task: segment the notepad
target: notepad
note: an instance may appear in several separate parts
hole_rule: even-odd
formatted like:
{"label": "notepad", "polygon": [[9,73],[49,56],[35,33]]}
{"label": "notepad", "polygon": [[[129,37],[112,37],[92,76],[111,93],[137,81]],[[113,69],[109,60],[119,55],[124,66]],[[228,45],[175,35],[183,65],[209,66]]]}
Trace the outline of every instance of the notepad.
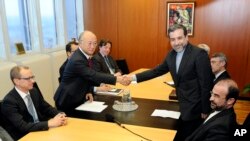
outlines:
{"label": "notepad", "polygon": [[100,113],[101,112],[106,108],[108,107],[108,105],[104,105],[104,102],[96,101],[94,101],[90,102],[89,101],[85,102],[84,104],[82,104],[76,108],[75,108],[76,110],[85,111],[96,112]]}
{"label": "notepad", "polygon": [[124,90],[122,89],[118,89],[114,88],[108,91],[99,91],[95,93],[97,94],[101,94],[114,95],[118,95]]}
{"label": "notepad", "polygon": [[155,109],[153,113],[152,112],[151,116],[157,116],[165,118],[167,117],[175,119],[178,119],[180,116],[180,112],[165,110]]}

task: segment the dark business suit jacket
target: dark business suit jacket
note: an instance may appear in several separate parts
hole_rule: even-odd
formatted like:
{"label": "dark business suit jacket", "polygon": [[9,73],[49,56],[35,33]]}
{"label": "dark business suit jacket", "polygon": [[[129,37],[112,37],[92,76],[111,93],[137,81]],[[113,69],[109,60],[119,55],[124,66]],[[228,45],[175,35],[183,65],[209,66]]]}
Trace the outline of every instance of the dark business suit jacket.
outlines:
{"label": "dark business suit jacket", "polygon": [[229,108],[231,109],[226,109],[217,114],[211,118],[209,119],[192,133],[189,137],[187,137],[185,141],[227,141],[235,139],[233,138],[234,132],[237,126],[236,117],[235,113],[233,108]]}
{"label": "dark business suit jacket", "polygon": [[62,65],[59,70],[59,75],[60,75],[58,79],[59,83],[60,83],[62,78],[65,67],[68,61],[68,58]]}
{"label": "dark business suit jacket", "polygon": [[68,61],[68,62],[65,68],[61,82],[55,93],[54,98],[57,108],[66,112],[67,113],[86,101],[85,97],[87,93],[92,92],[93,85],[96,85],[101,83],[114,84],[116,83],[116,79],[113,75],[97,72],[95,68],[90,68],[88,65],[88,61],[86,57],[81,51],[80,49],[79,49],[75,51],[75,52]]}
{"label": "dark business suit jacket", "polygon": [[59,112],[45,101],[42,96],[35,87],[33,89],[29,91],[30,93],[31,98],[33,102],[40,122],[36,123],[33,123],[33,119],[31,114],[29,113],[27,108],[22,98],[18,93],[14,87],[4,98],[2,104],[1,108],[4,119],[6,123],[5,126],[6,129],[12,137],[16,140],[20,138],[28,133],[33,131],[48,130],[48,120],[58,114]]}
{"label": "dark business suit jacket", "polygon": [[213,86],[213,82],[214,76],[212,72],[210,62],[207,53],[203,50],[197,47],[195,47],[188,43],[185,49],[179,68],[178,75],[176,72],[176,57],[177,53],[172,49],[165,59],[160,65],[153,69],[141,73],[136,75],[138,82],[144,81],[164,74],[170,72],[172,77],[175,84],[176,92],[178,99],[180,105],[181,119],[185,121],[197,119],[201,118],[201,113],[210,113],[210,102],[209,100],[210,96],[210,92]]}
{"label": "dark business suit jacket", "polygon": [[[95,54],[94,57],[96,59],[97,63],[96,65],[100,68],[100,72],[107,73],[111,74],[110,73],[109,69],[105,61],[103,56],[102,56],[100,52],[99,52]],[[114,68],[115,72],[115,73],[120,72],[121,72],[121,71],[118,66],[115,60],[109,55],[108,54],[107,58],[113,70]]]}
{"label": "dark business suit jacket", "polygon": [[214,81],[214,85],[215,84],[219,81],[225,79],[231,78],[228,72],[226,71],[225,71],[217,77]]}

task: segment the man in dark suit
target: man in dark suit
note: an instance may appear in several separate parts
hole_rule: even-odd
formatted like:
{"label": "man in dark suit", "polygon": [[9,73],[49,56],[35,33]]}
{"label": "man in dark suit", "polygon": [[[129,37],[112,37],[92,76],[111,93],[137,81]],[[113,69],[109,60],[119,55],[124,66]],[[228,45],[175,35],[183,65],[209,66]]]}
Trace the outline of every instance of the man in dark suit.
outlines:
{"label": "man in dark suit", "polygon": [[34,80],[34,76],[31,70],[26,66],[16,66],[11,69],[10,73],[11,79],[15,86],[4,98],[2,104],[1,108],[4,120],[6,121],[5,127],[14,140],[17,140],[25,135],[30,132],[34,131],[47,130],[53,127],[58,127],[66,124],[67,118],[65,114],[58,111],[46,102],[36,88],[33,87]]}
{"label": "man in dark suit", "polygon": [[237,128],[236,115],[234,111],[233,105],[234,105],[239,95],[239,90],[237,84],[233,80],[229,79],[224,79],[219,81],[218,81],[211,92],[211,96],[210,98],[211,104],[211,108],[214,110],[208,117],[201,126],[194,131],[185,141],[204,141],[208,140],[219,141],[229,141],[234,139],[233,136],[236,129]]}
{"label": "man in dark suit", "polygon": [[166,73],[170,72],[174,82],[176,90],[177,97],[180,104],[180,111],[181,115],[179,119],[179,123],[177,133],[174,140],[177,141],[182,141],[189,135],[199,126],[210,111],[210,106],[209,100],[210,94],[213,84],[213,79],[214,77],[211,68],[208,55],[205,50],[199,48],[192,45],[188,42],[188,38],[187,31],[185,27],[181,25],[172,25],[168,30],[168,32],[170,43],[173,49],[169,53],[163,62],[155,68],[135,75],[136,76],[128,76],[127,79],[131,80],[137,80],[137,82],[141,82],[147,80],[160,76]]}
{"label": "man in dark suit", "polygon": [[212,68],[212,70],[215,76],[214,83],[215,84],[220,80],[224,79],[231,78],[229,74],[226,70],[227,64],[227,59],[225,54],[221,53],[216,53],[212,55],[210,61]]}
{"label": "man in dark suit", "polygon": [[101,83],[112,84],[116,84],[117,81],[124,84],[127,82],[123,81],[123,76],[118,76],[116,77],[112,75],[98,72],[93,69],[94,65],[92,61],[92,57],[95,51],[97,43],[97,39],[94,33],[89,31],[85,31],[79,35],[79,47],[71,57],[68,62],[65,68],[61,83],[56,91],[54,98],[57,108],[64,111],[68,113],[73,110],[78,106],[86,101],[86,100],[93,101],[93,95],[91,95],[97,90],[93,89],[93,85],[100,85]]}
{"label": "man in dark suit", "polygon": [[60,84],[62,77],[62,76],[66,65],[68,61],[68,60],[71,56],[78,48],[78,43],[76,41],[73,41],[69,42],[66,46],[66,52],[67,58],[60,68],[59,71],[60,76],[59,77],[58,79]]}
{"label": "man in dark suit", "polygon": [[112,44],[112,42],[111,41],[107,41],[102,39],[103,40],[100,40],[98,47],[99,45],[99,52],[94,55],[94,57],[97,61],[97,64],[100,69],[101,72],[112,74],[116,76],[120,76],[122,74],[121,71],[116,63],[116,61],[109,55],[111,50]]}

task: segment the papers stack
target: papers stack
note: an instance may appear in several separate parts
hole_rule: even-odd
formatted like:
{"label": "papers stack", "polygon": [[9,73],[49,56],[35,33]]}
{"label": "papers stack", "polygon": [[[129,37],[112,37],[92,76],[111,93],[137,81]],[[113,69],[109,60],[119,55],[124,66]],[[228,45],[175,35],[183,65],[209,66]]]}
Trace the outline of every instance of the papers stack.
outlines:
{"label": "papers stack", "polygon": [[152,112],[151,116],[157,116],[165,118],[167,117],[177,119],[180,117],[180,112],[165,110],[155,109],[153,113]]}
{"label": "papers stack", "polygon": [[85,111],[96,112],[100,113],[101,112],[106,108],[108,107],[108,105],[104,105],[104,102],[95,101],[91,102],[88,101],[86,102],[83,104],[82,104],[76,108],[76,110]]}

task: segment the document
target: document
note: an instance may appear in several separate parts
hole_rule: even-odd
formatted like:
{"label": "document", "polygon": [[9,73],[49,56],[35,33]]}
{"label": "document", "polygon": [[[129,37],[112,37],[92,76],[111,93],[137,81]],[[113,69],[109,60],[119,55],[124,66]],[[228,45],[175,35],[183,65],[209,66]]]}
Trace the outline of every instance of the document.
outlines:
{"label": "document", "polygon": [[85,102],[84,104],[82,104],[76,108],[76,110],[85,111],[96,112],[100,113],[101,112],[106,108],[108,107],[108,105],[104,105],[104,102],[96,101],[94,101],[90,102],[89,101]]}
{"label": "document", "polygon": [[97,94],[101,94],[114,95],[118,95],[124,90],[122,89],[118,89],[114,88],[108,91],[101,91],[95,93]]}
{"label": "document", "polygon": [[155,109],[153,113],[152,112],[151,116],[157,116],[165,118],[167,117],[175,119],[178,119],[180,116],[180,112],[172,111],[167,110]]}
{"label": "document", "polygon": [[164,83],[172,87],[176,87],[175,86],[173,81],[164,81]]}

